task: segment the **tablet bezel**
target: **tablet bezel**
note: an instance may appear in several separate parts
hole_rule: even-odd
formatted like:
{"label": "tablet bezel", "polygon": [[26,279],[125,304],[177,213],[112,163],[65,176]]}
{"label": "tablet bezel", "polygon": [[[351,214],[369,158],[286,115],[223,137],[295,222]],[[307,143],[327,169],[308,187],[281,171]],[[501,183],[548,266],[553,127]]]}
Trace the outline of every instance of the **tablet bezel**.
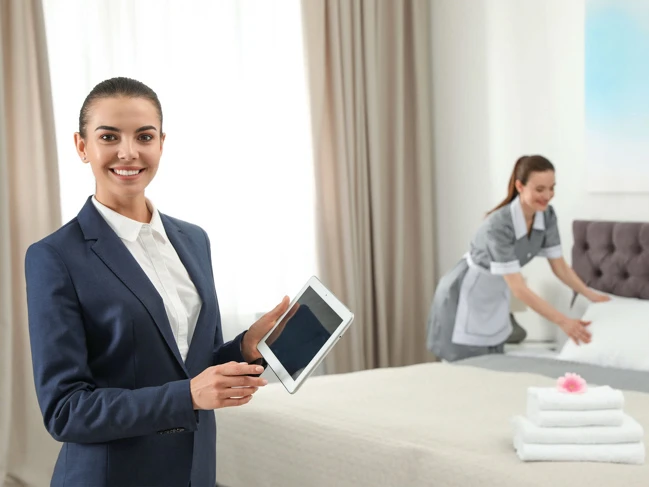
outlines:
{"label": "tablet bezel", "polygon": [[[353,313],[330,291],[326,288],[316,276],[312,276],[290,303],[287,310],[276,322],[270,331],[262,338],[257,346],[258,350],[289,393],[294,394],[311,374],[320,364],[330,350],[341,337],[352,322],[354,317]],[[286,370],[267,344],[266,340],[289,312],[296,303],[309,287],[343,320],[316,354],[302,371],[296,380]]]}

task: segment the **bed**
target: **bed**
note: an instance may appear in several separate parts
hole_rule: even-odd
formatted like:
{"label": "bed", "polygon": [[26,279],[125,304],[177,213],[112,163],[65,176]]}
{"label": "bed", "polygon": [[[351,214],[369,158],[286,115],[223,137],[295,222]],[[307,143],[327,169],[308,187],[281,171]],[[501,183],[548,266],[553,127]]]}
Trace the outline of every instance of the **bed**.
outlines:
{"label": "bed", "polygon": [[[625,391],[625,411],[645,427],[645,445],[649,446],[649,372],[553,359],[495,355],[478,357],[454,363],[432,363],[310,378],[297,394],[290,396],[280,384],[271,384],[259,391],[246,407],[218,410],[217,479],[220,487],[297,486],[442,486],[518,487],[535,486],[649,486],[649,465],[623,465],[600,463],[523,463],[514,452],[509,418],[525,411],[526,391],[529,386],[553,386],[557,377],[569,371],[581,374],[592,384],[607,384]],[[649,224],[576,221],[574,227],[573,266],[578,273],[592,288],[629,298],[649,299]]]}

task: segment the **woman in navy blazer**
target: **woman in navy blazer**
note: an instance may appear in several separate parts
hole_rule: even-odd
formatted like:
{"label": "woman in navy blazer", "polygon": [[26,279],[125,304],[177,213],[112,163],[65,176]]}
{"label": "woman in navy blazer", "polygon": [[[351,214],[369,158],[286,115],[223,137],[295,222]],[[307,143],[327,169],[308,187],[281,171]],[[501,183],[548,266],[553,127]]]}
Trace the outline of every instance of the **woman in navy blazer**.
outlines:
{"label": "woman in navy blazer", "polygon": [[180,487],[214,487],[216,464],[216,428],[213,408],[245,405],[266,381],[258,376],[263,370],[257,344],[288,307],[288,298],[229,343],[223,343],[219,310],[213,278],[209,239],[200,227],[160,214],[144,196],[145,189],[156,174],[163,148],[162,111],[157,95],[148,86],[129,78],[114,78],[98,84],[83,102],[75,142],[80,158],[91,166],[96,179],[96,191],[73,220],[27,250],[26,271],[30,335],[36,391],[46,428],[55,439],[63,443],[52,479],[51,486]]}

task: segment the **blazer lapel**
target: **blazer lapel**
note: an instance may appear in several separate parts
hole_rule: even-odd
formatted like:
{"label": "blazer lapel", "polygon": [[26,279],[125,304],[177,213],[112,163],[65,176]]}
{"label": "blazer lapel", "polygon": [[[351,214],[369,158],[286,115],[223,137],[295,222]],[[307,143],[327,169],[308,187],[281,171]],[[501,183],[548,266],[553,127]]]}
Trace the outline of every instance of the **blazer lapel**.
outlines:
{"label": "blazer lapel", "polygon": [[79,214],[78,219],[86,240],[97,240],[91,247],[93,251],[120,280],[140,301],[145,306],[172,353],[186,374],[187,370],[182,359],[165,310],[163,300],[143,270],[121,240],[108,225],[96,209],[89,198]]}
{"label": "blazer lapel", "polygon": [[[209,264],[198,257],[207,253],[198,247],[170,218],[165,215],[161,214],[161,219],[168,237],[197,290],[203,304],[198,318],[186,360],[187,369],[192,371],[192,364],[196,356],[196,349],[204,347],[206,343],[214,344],[214,328],[216,324],[216,319],[211,323],[205,321],[208,308],[207,304],[209,299],[214,299],[209,279],[210,275]],[[209,349],[212,350],[212,344]]]}

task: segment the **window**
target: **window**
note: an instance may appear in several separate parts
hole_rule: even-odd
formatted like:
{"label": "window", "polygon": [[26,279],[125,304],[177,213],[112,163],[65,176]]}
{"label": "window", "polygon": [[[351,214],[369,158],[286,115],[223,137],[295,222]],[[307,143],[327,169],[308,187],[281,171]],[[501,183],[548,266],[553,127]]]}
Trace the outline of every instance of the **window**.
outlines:
{"label": "window", "polygon": [[134,77],[157,91],[164,110],[164,130],[167,135],[160,171],[146,193],[161,212],[202,226],[210,236],[215,277],[226,340],[252,324],[258,312],[269,310],[286,294],[295,294],[312,274],[316,274],[312,153],[299,0],[220,0],[216,1],[106,0],[44,0],[45,14],[54,103],[64,222],[73,218],[95,188],[90,168],[80,162],[73,145],[73,134],[78,128],[78,112],[87,93],[100,81],[115,76]]}

